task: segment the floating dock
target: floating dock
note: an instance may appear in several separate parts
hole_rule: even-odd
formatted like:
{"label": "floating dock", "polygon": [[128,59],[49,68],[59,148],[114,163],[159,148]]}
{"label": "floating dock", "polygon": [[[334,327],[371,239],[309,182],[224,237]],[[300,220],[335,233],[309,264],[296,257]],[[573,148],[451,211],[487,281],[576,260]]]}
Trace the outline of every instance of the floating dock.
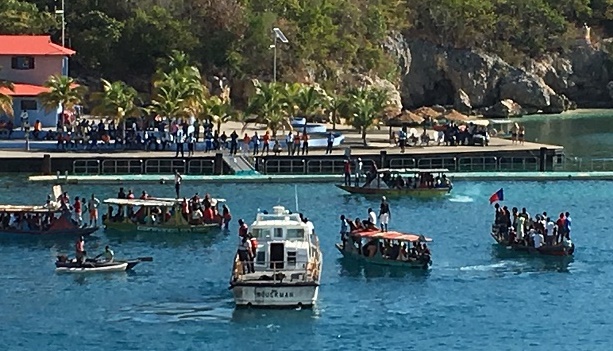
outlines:
{"label": "floating dock", "polygon": [[[452,179],[458,181],[507,181],[511,180],[524,181],[549,181],[572,180],[613,180],[613,172],[457,172],[447,174]],[[197,175],[183,175],[183,182],[190,182],[213,183],[219,184],[228,183],[251,183],[255,184],[270,183],[289,183],[293,184],[326,182],[331,183],[340,183],[344,180],[342,175],[259,175],[223,175],[219,176]],[[133,182],[142,183],[169,183],[174,182],[174,175],[45,175],[40,176],[31,176],[27,179],[31,182],[77,184],[112,184]]]}

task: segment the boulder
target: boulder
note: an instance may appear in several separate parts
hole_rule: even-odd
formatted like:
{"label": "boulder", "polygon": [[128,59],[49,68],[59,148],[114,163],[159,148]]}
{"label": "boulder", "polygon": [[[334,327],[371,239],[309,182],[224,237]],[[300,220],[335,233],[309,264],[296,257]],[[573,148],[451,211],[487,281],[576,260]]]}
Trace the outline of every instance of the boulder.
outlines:
{"label": "boulder", "polygon": [[382,89],[387,91],[389,95],[389,107],[386,111],[386,114],[391,115],[398,115],[403,109],[401,94],[397,87],[393,83],[388,80],[380,78],[376,76],[373,77],[361,74],[356,74],[354,78],[357,81],[362,85],[370,86],[378,89]]}
{"label": "boulder", "polygon": [[454,102],[454,109],[464,114],[470,114],[472,107],[471,103],[470,98],[468,95],[463,89],[459,89],[456,94],[456,96]]}
{"label": "boulder", "polygon": [[500,89],[500,100],[510,99],[525,107],[531,107],[539,109],[547,108],[550,104],[551,96],[556,93],[538,77],[528,73],[522,74],[514,74],[504,79],[501,84]]}
{"label": "boulder", "polygon": [[609,97],[612,99],[613,99],[613,81],[611,81],[607,83],[607,88]]}
{"label": "boulder", "polygon": [[439,113],[443,114],[447,111],[445,107],[437,104],[432,106],[431,105],[431,109]]}
{"label": "boulder", "polygon": [[517,103],[510,99],[506,99],[498,102],[492,106],[487,108],[482,111],[484,117],[491,118],[505,118],[516,117],[523,116],[524,112],[521,105]]}

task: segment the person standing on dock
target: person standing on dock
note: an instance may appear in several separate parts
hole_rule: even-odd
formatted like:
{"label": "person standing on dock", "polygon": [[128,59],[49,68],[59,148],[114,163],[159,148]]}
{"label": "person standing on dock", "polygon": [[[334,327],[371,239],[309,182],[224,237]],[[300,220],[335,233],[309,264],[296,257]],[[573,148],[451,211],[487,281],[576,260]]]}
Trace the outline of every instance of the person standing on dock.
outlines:
{"label": "person standing on dock", "polygon": [[178,128],[175,138],[176,146],[176,153],[175,157],[179,157],[179,153],[181,153],[181,157],[184,157],[184,144],[185,140],[183,130],[182,128]]}
{"label": "person standing on dock", "polygon": [[229,154],[232,155],[236,155],[238,146],[238,139],[239,135],[234,130],[230,136],[230,147]]}
{"label": "person standing on dock", "polygon": [[268,131],[267,130],[262,138],[263,139],[262,156],[266,150],[266,155],[270,154],[269,153],[270,147],[270,135]]}
{"label": "person standing on dock", "polygon": [[332,154],[332,151],[335,138],[333,133],[331,132],[329,132],[327,138],[327,146],[325,154]]}
{"label": "person standing on dock", "polygon": [[381,229],[383,232],[387,232],[389,220],[391,219],[391,213],[390,208],[385,196],[383,196],[381,200],[379,216],[379,220],[381,225]]}
{"label": "person standing on dock", "polygon": [[294,136],[293,147],[292,151],[292,155],[297,154],[299,154],[300,148],[300,143],[301,139],[300,134],[301,133],[297,132],[296,133]]}
{"label": "person standing on dock", "polygon": [[307,132],[306,133],[306,128],[305,128],[302,135],[302,154],[304,157],[305,153],[308,155],[308,151],[309,143],[308,144],[309,136]]}
{"label": "person standing on dock", "polygon": [[253,155],[253,156],[257,156],[257,155],[259,151],[260,138],[259,137],[257,131],[256,131],[251,139],[254,148]]}
{"label": "person standing on dock", "polygon": [[177,170],[176,169],[174,180],[175,178],[175,186],[176,198],[179,199],[180,197],[180,190],[182,179],[182,177],[179,171]]}
{"label": "person standing on dock", "polygon": [[190,157],[194,155],[194,151],[195,139],[192,133],[190,133],[187,138],[188,148],[188,157]]}
{"label": "person standing on dock", "polygon": [[288,157],[292,155],[293,141],[294,138],[292,130],[291,132],[291,129],[286,137],[286,144],[288,153]]}

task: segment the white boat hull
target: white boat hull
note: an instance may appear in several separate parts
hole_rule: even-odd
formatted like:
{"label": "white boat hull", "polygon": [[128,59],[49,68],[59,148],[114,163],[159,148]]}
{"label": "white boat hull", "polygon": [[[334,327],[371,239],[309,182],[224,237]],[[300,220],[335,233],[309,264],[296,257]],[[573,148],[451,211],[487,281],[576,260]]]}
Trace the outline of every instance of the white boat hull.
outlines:
{"label": "white boat hull", "polygon": [[76,273],[105,272],[109,272],[126,271],[128,266],[127,262],[117,265],[108,266],[92,267],[60,267],[56,268],[56,272],[61,273]]}
{"label": "white boat hull", "polygon": [[256,307],[309,307],[314,305],[318,295],[319,285],[302,285],[278,284],[276,285],[261,286],[251,285],[237,285],[233,286],[234,299],[237,306],[242,306],[247,307],[251,306]]}

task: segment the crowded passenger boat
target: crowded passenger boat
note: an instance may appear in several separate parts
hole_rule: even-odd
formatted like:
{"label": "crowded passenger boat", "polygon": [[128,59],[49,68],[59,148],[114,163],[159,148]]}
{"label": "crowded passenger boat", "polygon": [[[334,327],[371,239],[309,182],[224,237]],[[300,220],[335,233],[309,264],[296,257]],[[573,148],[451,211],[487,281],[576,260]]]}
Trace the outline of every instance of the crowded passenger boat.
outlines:
{"label": "crowded passenger boat", "polygon": [[354,222],[343,215],[341,217],[341,243],[336,243],[336,248],[346,257],[360,260],[365,262],[379,265],[392,266],[411,268],[428,268],[432,263],[430,250],[426,243],[433,240],[422,235],[397,232],[398,231],[383,231],[377,227],[371,220],[361,221],[358,217]]}
{"label": "crowded passenger boat", "polygon": [[224,199],[213,199],[207,194],[203,199],[196,194],[191,198],[176,199],[170,198],[153,198],[144,191],[140,198],[136,200],[133,196],[122,197],[106,199],[104,203],[109,206],[107,212],[103,217],[103,222],[107,229],[122,231],[184,232],[199,232],[203,233],[223,227],[227,228],[231,219],[231,215]]}
{"label": "crowded passenger boat", "polygon": [[322,267],[322,255],[312,222],[300,214],[290,212],[281,206],[275,206],[271,215],[265,211],[258,214],[250,229],[241,218],[239,223],[238,247],[231,274],[230,287],[233,291],[234,299],[237,306],[271,307],[310,307],[317,301]]}
{"label": "crowded passenger boat", "polygon": [[513,250],[533,254],[556,256],[569,256],[574,254],[575,246],[571,239],[571,219],[569,211],[560,213],[557,219],[550,216],[545,211],[541,214],[537,214],[533,217],[528,213],[526,208],[522,208],[521,211],[515,206],[510,212],[508,207],[495,204],[495,218],[491,234],[498,244]]}
{"label": "crowded passenger boat", "polygon": [[427,197],[434,197],[448,194],[452,188],[451,180],[445,175],[450,171],[447,169],[377,169],[373,162],[373,167],[366,173],[364,183],[360,185],[361,176],[356,176],[353,185],[351,176],[345,175],[345,184],[336,186],[350,193],[368,195],[406,196]]}
{"label": "crowded passenger boat", "polygon": [[68,236],[88,236],[97,230],[97,201],[93,194],[88,202],[91,207],[89,222],[83,219],[82,213],[87,211],[86,198],[75,197],[74,204],[71,202],[67,192],[63,192],[60,186],[53,186],[53,195],[48,195],[45,205],[0,205],[0,235],[14,237],[26,237],[31,235],[47,237]]}

